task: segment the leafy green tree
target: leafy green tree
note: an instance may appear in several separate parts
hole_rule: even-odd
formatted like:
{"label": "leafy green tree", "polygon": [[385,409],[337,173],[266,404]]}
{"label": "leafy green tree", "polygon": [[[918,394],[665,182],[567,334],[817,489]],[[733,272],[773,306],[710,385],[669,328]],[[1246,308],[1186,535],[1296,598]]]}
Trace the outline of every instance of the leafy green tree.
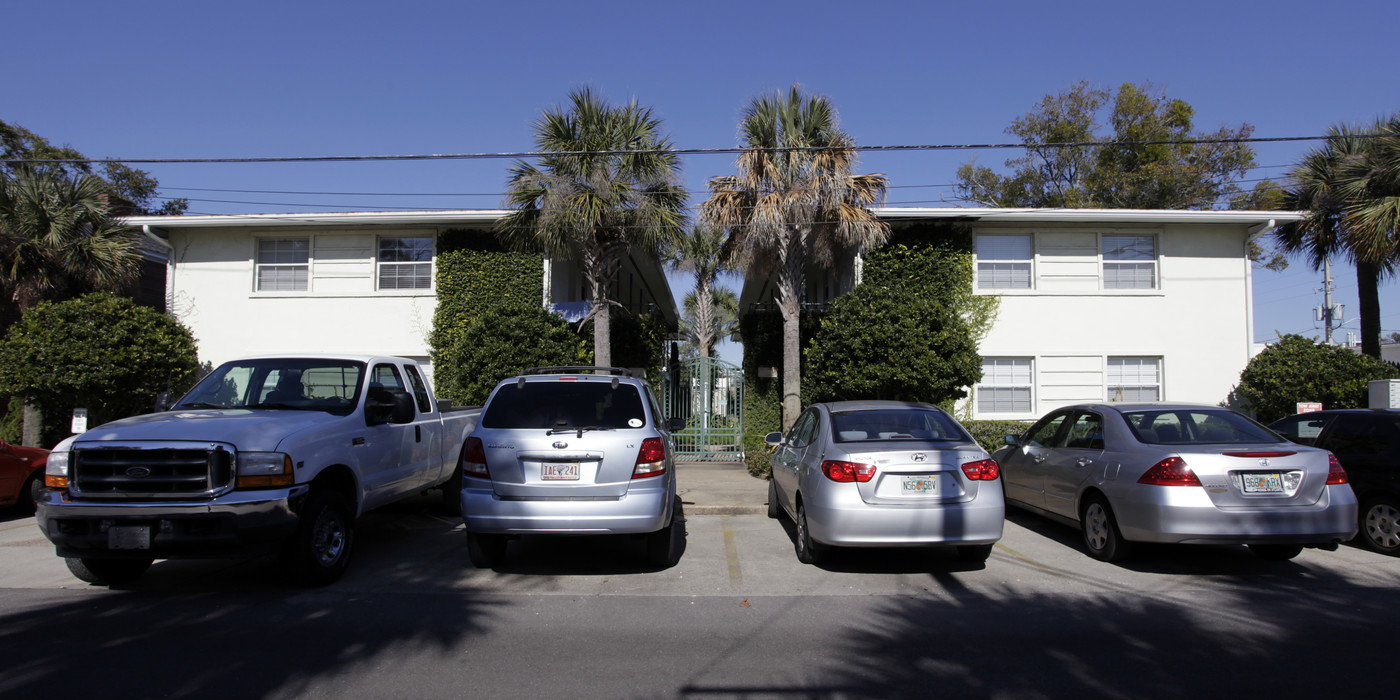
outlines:
{"label": "leafy green tree", "polygon": [[802,283],[808,263],[828,267],[841,252],[870,248],[885,242],[889,229],[869,208],[883,201],[888,182],[882,174],[854,174],[857,153],[854,140],[839,128],[835,107],[827,97],[804,94],[796,84],[787,92],[758,96],[745,108],[740,125],[743,151],[736,162],[737,174],[711,178],[708,198],[701,206],[702,223],[726,230],[731,239],[730,266],[773,274],[783,326],[782,383],[782,423],[784,430],[794,423],[801,409],[801,360],[800,327]]}
{"label": "leafy green tree", "polygon": [[1304,254],[1314,269],[1320,269],[1328,259],[1339,256],[1350,260],[1356,267],[1362,352],[1374,358],[1380,358],[1380,320],[1379,281],[1394,272],[1400,257],[1400,161],[1400,114],[1365,128],[1342,124],[1330,127],[1326,145],[1309,151],[1289,173],[1291,184],[1285,192],[1286,207],[1308,211],[1304,220],[1286,223],[1275,232],[1278,246],[1287,253]]}
{"label": "leafy green tree", "polygon": [[[693,273],[695,277],[694,291],[686,296],[682,333],[687,336],[697,356],[711,357],[720,331],[716,317],[717,301],[714,283],[720,271],[724,269],[724,253],[727,240],[723,230],[704,226],[692,228],[688,233],[678,236],[667,249],[664,258],[674,269]],[[737,300],[733,300],[733,307],[737,312]]]}
{"label": "leafy green tree", "polygon": [[43,443],[51,445],[66,434],[66,418],[74,408],[88,408],[90,426],[152,410],[158,392],[181,393],[193,383],[198,367],[195,341],[190,331],[172,317],[108,293],[96,293],[61,302],[42,302],[27,310],[20,322],[12,326],[0,346],[0,392],[23,398],[59,423],[46,427]]}
{"label": "leafy green tree", "polygon": [[[55,147],[45,138],[37,135],[18,125],[0,121],[0,178],[16,176],[17,171],[25,168],[61,170],[71,176],[94,175],[93,166],[82,153],[70,147]],[[132,168],[121,163],[110,162],[102,164],[100,177],[104,185],[104,193],[129,203],[131,211],[117,211],[121,214],[180,215],[188,209],[188,202],[185,198],[170,199],[159,205],[156,204],[159,188],[159,182],[146,171]],[[19,161],[68,161],[54,164],[31,163],[26,165]],[[112,202],[113,209],[117,209],[117,202]]]}
{"label": "leafy green tree", "polygon": [[[1249,137],[1254,129],[1249,123],[1208,133],[1193,131],[1194,108],[1181,99],[1169,99],[1152,85],[1123,83],[1114,94],[1081,81],[1058,95],[1047,95],[1032,111],[1014,120],[1006,132],[1019,138],[1027,150],[1024,156],[1005,161],[1012,174],[1000,175],[989,168],[968,163],[959,168],[957,191],[961,198],[987,206],[1004,207],[1138,208],[1149,209],[1208,209],[1244,194],[1236,183],[1254,165],[1254,150],[1237,140]],[[1206,140],[1212,143],[1181,143]]]}
{"label": "leafy green tree", "polygon": [[1321,402],[1326,409],[1364,407],[1368,405],[1368,382],[1372,380],[1400,378],[1400,370],[1390,364],[1345,348],[1321,343],[1292,334],[1284,336],[1254,357],[1242,372],[1238,393],[1245,399],[1261,421],[1269,422],[1294,413],[1298,402]]}
{"label": "leafy green tree", "polygon": [[587,362],[588,349],[580,344],[579,337],[562,317],[536,306],[520,305],[502,305],[484,309],[469,320],[461,333],[452,335],[450,346],[434,351],[435,382],[440,395],[460,404],[483,405],[492,389],[502,380],[516,375],[528,367],[578,365]]}
{"label": "leafy green tree", "polygon": [[611,364],[611,284],[630,250],[659,251],[661,244],[680,230],[685,220],[686,193],[679,181],[679,157],[669,151],[671,143],[660,135],[661,121],[635,102],[613,107],[586,88],[571,92],[569,110],[558,107],[548,110],[535,124],[536,146],[545,153],[536,165],[519,161],[511,168],[506,203],[514,211],[499,222],[500,239],[518,250],[544,250],[575,260],[582,272],[591,304],[596,362],[602,367]]}
{"label": "leafy green tree", "polygon": [[805,402],[863,399],[883,399],[943,403],[967,396],[967,388],[981,379],[981,360],[975,340],[965,320],[952,309],[925,295],[892,286],[863,284],[834,301],[806,354],[807,374],[803,385]]}

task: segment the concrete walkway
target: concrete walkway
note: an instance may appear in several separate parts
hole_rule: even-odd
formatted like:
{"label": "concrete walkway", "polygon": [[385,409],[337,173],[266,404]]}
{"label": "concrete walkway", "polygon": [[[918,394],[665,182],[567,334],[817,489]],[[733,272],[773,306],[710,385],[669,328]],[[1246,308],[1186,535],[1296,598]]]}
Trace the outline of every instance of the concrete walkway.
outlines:
{"label": "concrete walkway", "polygon": [[745,514],[766,512],[768,481],[751,476],[747,470],[744,462],[678,462],[676,467],[677,489],[687,515],[712,514]]}

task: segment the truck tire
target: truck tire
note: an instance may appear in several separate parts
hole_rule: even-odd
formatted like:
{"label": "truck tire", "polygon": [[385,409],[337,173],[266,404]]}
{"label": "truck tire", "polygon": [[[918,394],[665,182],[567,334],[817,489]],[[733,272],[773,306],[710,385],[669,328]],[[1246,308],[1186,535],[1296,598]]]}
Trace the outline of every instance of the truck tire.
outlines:
{"label": "truck tire", "polygon": [[133,582],[140,578],[153,563],[153,559],[104,559],[82,558],[64,558],[69,571],[77,578],[88,583],[100,585],[120,585]]}
{"label": "truck tire", "polygon": [[335,490],[312,491],[295,533],[283,548],[282,562],[286,572],[295,584],[310,587],[324,586],[339,580],[348,568],[354,541],[354,529],[353,512],[345,496]]}
{"label": "truck tire", "polygon": [[461,495],[463,484],[463,476],[461,459],[459,458],[452,477],[441,485],[441,508],[444,514],[450,516],[460,516],[462,512]]}
{"label": "truck tire", "polygon": [[16,510],[20,515],[33,515],[36,511],[37,503],[45,489],[44,482],[44,469],[38,469],[27,478],[18,495]]}

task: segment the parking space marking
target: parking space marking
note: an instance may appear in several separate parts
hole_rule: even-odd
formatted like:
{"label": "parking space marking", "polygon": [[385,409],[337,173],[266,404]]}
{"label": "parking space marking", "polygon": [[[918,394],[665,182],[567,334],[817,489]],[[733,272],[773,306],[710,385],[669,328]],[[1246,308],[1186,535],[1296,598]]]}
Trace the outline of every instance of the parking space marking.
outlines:
{"label": "parking space marking", "polygon": [[721,516],[721,525],[730,581],[732,585],[742,583],[742,571],[740,566],[734,534],[730,525],[732,516],[726,514]]}

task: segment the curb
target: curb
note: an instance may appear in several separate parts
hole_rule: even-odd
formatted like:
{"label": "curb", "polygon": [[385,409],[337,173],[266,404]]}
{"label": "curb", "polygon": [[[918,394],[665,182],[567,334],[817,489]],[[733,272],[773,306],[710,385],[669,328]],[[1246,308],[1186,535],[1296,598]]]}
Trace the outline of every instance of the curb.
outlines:
{"label": "curb", "polygon": [[696,505],[692,503],[683,501],[682,504],[686,515],[732,515],[755,514],[765,514],[767,510],[766,504],[753,506],[745,505]]}

